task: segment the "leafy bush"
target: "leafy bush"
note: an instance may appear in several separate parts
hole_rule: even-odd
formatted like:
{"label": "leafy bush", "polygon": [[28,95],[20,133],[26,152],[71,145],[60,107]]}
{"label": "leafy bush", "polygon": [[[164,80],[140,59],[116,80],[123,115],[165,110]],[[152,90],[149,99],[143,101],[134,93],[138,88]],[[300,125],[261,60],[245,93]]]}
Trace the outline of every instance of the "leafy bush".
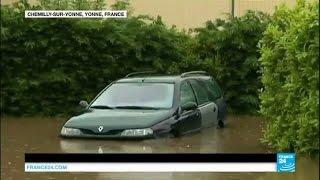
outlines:
{"label": "leafy bush", "polygon": [[[161,18],[154,19],[146,17],[130,17],[126,19],[117,20],[111,19],[104,20],[96,19],[24,19],[24,8],[41,9],[43,6],[31,7],[27,4],[18,3],[15,7],[1,6],[1,33],[2,43],[1,48],[2,56],[1,67],[2,71],[1,92],[2,99],[1,104],[2,109],[5,113],[19,115],[31,115],[35,114],[54,115],[74,112],[80,99],[90,100],[109,83],[116,79],[123,77],[127,73],[151,68],[163,72],[168,70],[171,63],[180,61],[185,58],[184,46],[179,44],[190,37],[185,34],[174,29],[169,29],[162,23]],[[114,7],[126,5],[120,1]]]}
{"label": "leafy bush", "polygon": [[[80,99],[90,100],[106,85],[130,72],[150,69],[173,74],[191,70],[206,70],[213,74],[226,91],[228,102],[234,110],[243,111],[255,111],[257,106],[257,90],[260,86],[257,72],[258,67],[256,61],[259,56],[256,45],[268,19],[264,14],[251,12],[243,17],[231,19],[227,21],[219,20],[215,22],[208,22],[206,27],[197,29],[195,38],[184,31],[179,31],[174,28],[167,28],[162,22],[160,17],[154,19],[147,16],[132,16],[129,12],[129,18],[120,20],[80,19],[24,19],[24,9],[101,9],[105,4],[103,0],[90,2],[86,0],[72,1],[54,1],[40,0],[40,5],[31,7],[28,3],[18,3],[13,7],[1,6],[1,33],[2,43],[1,48],[3,61],[1,62],[2,72],[1,90],[2,102],[1,106],[4,113],[19,115],[31,115],[35,114],[54,115],[64,113],[68,114],[74,112],[76,105]],[[118,1],[110,7],[116,9],[130,9],[128,1]]]}
{"label": "leafy bush", "polygon": [[271,146],[279,150],[294,150],[298,152],[310,152],[319,151],[319,52],[319,2],[307,3],[303,1],[299,1],[297,6],[293,9],[289,9],[284,6],[279,7],[276,11],[272,21],[268,27],[260,43],[261,58],[260,58],[263,73],[262,78],[264,89],[260,96],[261,100],[261,112],[266,118],[268,122],[263,142],[266,142]]}
{"label": "leafy bush", "polygon": [[214,76],[225,91],[228,103],[234,111],[241,112],[256,112],[259,106],[258,89],[261,88],[260,76],[258,59],[260,56],[257,46],[258,41],[260,40],[269,20],[269,16],[260,12],[249,11],[248,13],[241,17],[230,18],[227,20],[218,19],[213,22],[209,20],[204,28],[197,28],[195,37],[196,41],[193,45],[196,58],[201,60],[201,67],[214,75]]}

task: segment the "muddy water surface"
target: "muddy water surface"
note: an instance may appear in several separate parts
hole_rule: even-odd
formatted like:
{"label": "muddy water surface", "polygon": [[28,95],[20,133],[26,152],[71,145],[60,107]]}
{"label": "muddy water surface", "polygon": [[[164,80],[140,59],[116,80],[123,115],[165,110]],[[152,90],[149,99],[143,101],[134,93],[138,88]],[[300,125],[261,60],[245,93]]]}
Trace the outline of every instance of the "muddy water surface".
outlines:
{"label": "muddy water surface", "polygon": [[206,179],[225,179],[229,180],[244,179],[274,180],[278,179],[289,180],[311,180],[319,178],[319,157],[297,157],[296,173],[285,174],[269,173],[24,173],[24,152],[33,153],[37,152],[48,153],[110,153],[114,152],[131,153],[214,153],[264,153],[272,152],[258,142],[261,137],[261,128],[262,120],[256,117],[244,116],[232,116],[228,118],[229,122],[228,126],[224,129],[210,128],[202,130],[202,132],[178,138],[150,139],[152,140],[134,141],[96,140],[88,139],[84,140],[78,139],[61,139],[58,135],[62,126],[66,119],[58,118],[21,118],[5,117],[1,119],[1,179],[8,180],[33,179],[72,179],[76,180],[99,179],[177,179],[185,180]]}

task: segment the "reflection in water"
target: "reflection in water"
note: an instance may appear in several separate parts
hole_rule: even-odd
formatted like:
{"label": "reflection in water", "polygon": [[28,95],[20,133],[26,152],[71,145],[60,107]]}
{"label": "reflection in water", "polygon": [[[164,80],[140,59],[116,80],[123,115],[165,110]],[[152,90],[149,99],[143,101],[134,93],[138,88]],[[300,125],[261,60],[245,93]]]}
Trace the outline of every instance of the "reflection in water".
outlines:
{"label": "reflection in water", "polygon": [[223,129],[211,128],[205,129],[198,133],[178,138],[173,138],[153,139],[140,141],[124,140],[105,140],[83,139],[61,139],[58,135],[61,127],[66,120],[60,119],[30,118],[16,118],[6,117],[1,120],[1,179],[68,179],[163,179],[233,179],[251,179],[268,180],[285,179],[308,180],[317,179],[319,175],[319,157],[308,158],[304,157],[298,157],[297,162],[296,173],[287,174],[267,173],[169,173],[69,173],[65,174],[59,173],[24,173],[24,152],[47,152],[70,153],[178,153],[257,153],[272,152],[258,142],[261,135],[261,126],[262,120],[255,117],[245,116],[229,117],[229,126]]}
{"label": "reflection in water", "polygon": [[98,149],[98,153],[101,154],[103,153],[103,150],[101,146],[99,146]]}
{"label": "reflection in water", "polygon": [[[147,145],[139,144],[139,142],[128,144],[118,144],[114,145],[113,143],[101,141],[102,140],[96,141],[92,140],[93,142],[89,143],[83,143],[83,141],[79,141],[72,139],[61,139],[60,142],[60,147],[63,152],[68,153],[120,153],[118,152],[125,153],[133,153],[131,152],[140,153],[152,153],[152,147]],[[87,141],[91,141],[91,140],[87,140]]]}

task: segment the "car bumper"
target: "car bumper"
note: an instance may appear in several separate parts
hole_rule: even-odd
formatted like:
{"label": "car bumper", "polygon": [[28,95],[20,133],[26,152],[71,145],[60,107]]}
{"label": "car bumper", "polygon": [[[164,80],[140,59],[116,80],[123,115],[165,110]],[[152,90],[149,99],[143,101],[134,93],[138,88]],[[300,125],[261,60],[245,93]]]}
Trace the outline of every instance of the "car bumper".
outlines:
{"label": "car bumper", "polygon": [[90,135],[86,134],[78,135],[64,135],[60,134],[60,137],[63,138],[71,138],[69,139],[75,138],[92,139],[129,139],[136,140],[147,139],[151,139],[155,137],[154,135],[140,136],[128,136],[112,135]]}

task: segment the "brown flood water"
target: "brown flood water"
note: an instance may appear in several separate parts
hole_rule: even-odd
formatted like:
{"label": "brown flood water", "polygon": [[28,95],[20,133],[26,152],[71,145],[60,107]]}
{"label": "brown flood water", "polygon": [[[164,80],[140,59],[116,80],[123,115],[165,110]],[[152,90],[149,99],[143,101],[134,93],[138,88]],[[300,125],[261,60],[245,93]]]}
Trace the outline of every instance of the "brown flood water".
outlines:
{"label": "brown flood water", "polygon": [[292,173],[199,173],[119,173],[24,173],[24,153],[46,152],[47,153],[108,153],[117,152],[128,153],[182,153],[186,152],[199,153],[257,153],[272,152],[258,142],[261,137],[261,126],[263,121],[259,117],[243,116],[228,116],[229,123],[227,127],[223,129],[211,128],[205,129],[199,133],[177,138],[155,139],[139,141],[92,140],[70,139],[62,139],[58,137],[61,127],[64,123],[66,119],[58,118],[21,118],[5,117],[1,119],[1,179],[6,180],[37,179],[79,180],[96,179],[154,179],[173,179],[190,180],[205,179],[209,180],[214,179],[220,180],[221,179],[233,180],[242,179],[247,180],[251,179],[266,180],[313,180],[319,178],[319,157],[297,157],[296,173]]}

